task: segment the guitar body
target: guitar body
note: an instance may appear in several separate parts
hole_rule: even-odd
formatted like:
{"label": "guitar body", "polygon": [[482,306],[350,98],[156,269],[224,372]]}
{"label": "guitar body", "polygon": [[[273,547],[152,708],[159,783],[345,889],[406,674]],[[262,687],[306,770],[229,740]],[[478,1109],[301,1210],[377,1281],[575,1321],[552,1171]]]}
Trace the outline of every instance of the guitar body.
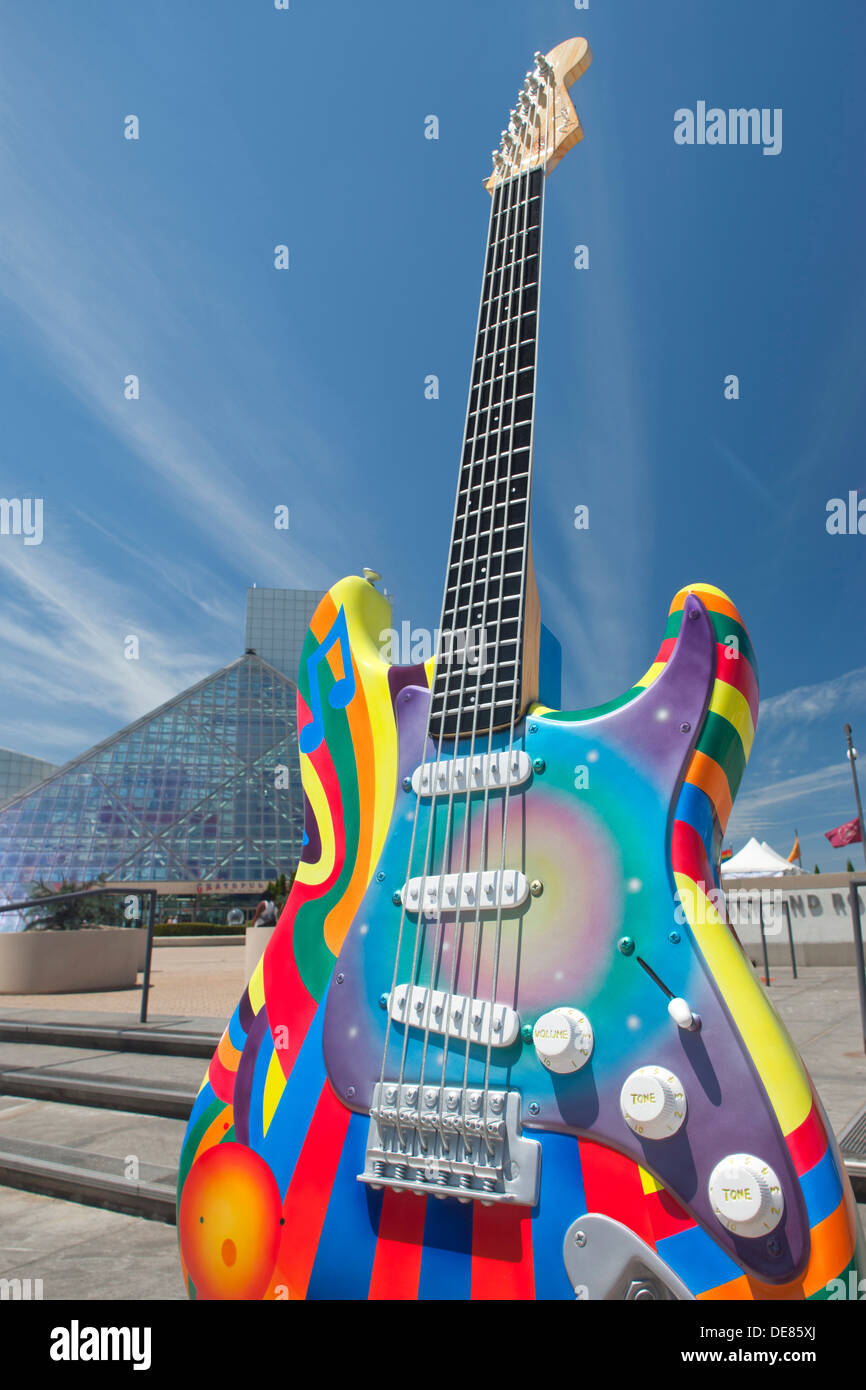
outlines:
{"label": "guitar body", "polygon": [[[450,743],[447,758],[526,753],[520,785],[438,800],[412,793],[415,769],[440,766],[428,730],[432,666],[390,667],[379,653],[391,608],[369,582],[352,577],[333,586],[313,618],[300,666],[299,721],[307,836],[302,861],[277,929],[217,1049],[191,1115],[180,1162],[178,1223],[182,1264],[191,1296],[210,1299],[633,1298],[824,1298],[829,1280],[866,1272],[854,1201],[829,1127],[800,1059],[714,901],[720,840],[749,753],[757,714],[757,684],[750,642],[735,607],[718,590],[699,584],[676,595],[658,658],[642,681],[609,706],[563,714],[536,703],[514,727]],[[400,1162],[370,1158],[371,1110],[416,1099],[441,1111],[458,1092],[463,1112],[508,1098],[511,1148],[497,1171],[476,1141],[407,1128]],[[451,873],[475,866],[516,872],[532,888],[493,921],[477,912],[480,928],[448,909],[412,914],[407,871],[423,876],[426,844]],[[767,1230],[742,1234],[719,1218],[711,1192],[713,1171],[732,1155],[756,1155],[775,1181]],[[623,1084],[645,1066],[675,1082],[677,1116],[662,1139],[625,1122]],[[580,1010],[592,1025],[590,1053],[567,1075],[541,1064],[537,1020],[562,1007]],[[428,1026],[436,999],[450,1010],[495,1000],[476,1038]],[[674,1021],[669,998],[689,1004],[691,1026]]]}

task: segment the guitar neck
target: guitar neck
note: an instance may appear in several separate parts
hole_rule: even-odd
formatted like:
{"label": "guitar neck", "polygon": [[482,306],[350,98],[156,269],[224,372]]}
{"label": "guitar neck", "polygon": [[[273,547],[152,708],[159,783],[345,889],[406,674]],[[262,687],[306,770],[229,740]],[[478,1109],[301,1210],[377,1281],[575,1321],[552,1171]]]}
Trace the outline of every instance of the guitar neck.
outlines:
{"label": "guitar neck", "polygon": [[433,687],[430,731],[434,737],[483,733],[513,724],[537,693],[539,613],[531,556],[530,511],[544,183],[544,171],[539,168],[504,181],[494,189],[473,367],[442,610],[441,639]]}

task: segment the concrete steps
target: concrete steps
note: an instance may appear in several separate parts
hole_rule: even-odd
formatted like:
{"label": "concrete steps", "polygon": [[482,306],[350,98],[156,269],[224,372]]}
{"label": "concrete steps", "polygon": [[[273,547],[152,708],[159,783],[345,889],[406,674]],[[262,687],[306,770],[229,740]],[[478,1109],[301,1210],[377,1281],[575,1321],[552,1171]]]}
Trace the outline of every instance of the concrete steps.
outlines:
{"label": "concrete steps", "polygon": [[0,1140],[0,1182],[6,1186],[57,1197],[170,1224],[176,1222],[176,1168],[147,1164],[138,1164],[136,1179],[126,1177],[124,1159],[60,1145],[21,1140],[5,1134]]}
{"label": "concrete steps", "polygon": [[0,1184],[165,1223],[174,1224],[177,1165],[186,1122],[219,1035],[180,1020],[134,1028],[126,1021],[109,1023],[0,1018]]}
{"label": "concrete steps", "polygon": [[4,1016],[0,1012],[0,1043],[28,1043],[138,1052],[209,1059],[218,1043],[223,1029],[202,1027],[203,1021],[179,1020],[145,1024],[130,1023],[127,1017],[116,1023],[95,1023],[88,1021],[58,1021],[47,1015]]}

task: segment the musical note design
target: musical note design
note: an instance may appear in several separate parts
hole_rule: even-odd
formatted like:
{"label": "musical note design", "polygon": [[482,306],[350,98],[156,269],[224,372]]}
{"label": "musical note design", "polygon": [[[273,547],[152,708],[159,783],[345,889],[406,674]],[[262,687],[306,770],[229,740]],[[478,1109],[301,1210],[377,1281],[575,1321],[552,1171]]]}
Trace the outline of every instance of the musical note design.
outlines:
{"label": "musical note design", "polygon": [[324,737],[324,728],[319,675],[319,667],[325,660],[330,649],[339,642],[344,675],[336,680],[329,693],[328,702],[333,709],[344,709],[355,696],[356,686],[345,613],[341,605],[332,626],[317,649],[308,659],[306,665],[310,696],[310,708],[314,718],[300,731],[299,746],[302,753],[311,754],[320,745]]}

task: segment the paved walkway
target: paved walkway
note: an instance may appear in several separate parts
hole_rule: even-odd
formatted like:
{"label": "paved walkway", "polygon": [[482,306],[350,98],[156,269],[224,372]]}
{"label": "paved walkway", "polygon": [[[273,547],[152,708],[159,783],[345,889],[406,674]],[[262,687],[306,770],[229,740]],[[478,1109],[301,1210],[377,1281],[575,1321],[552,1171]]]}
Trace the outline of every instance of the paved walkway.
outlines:
{"label": "paved walkway", "polygon": [[[217,1017],[226,1023],[236,1007],[246,984],[243,947],[215,944],[214,946],[190,947],[156,946],[153,952],[148,1012],[149,1018],[159,1014]],[[44,1015],[52,1006],[64,1011],[122,1014],[137,1019],[141,1001],[141,979],[136,987],[123,990],[73,994],[0,996],[0,1015],[7,1016],[22,1010],[37,1010]]]}
{"label": "paved walkway", "polygon": [[178,1257],[176,1229],[167,1225],[44,1196],[0,1187],[0,1278],[31,1280],[31,1297],[38,1291],[32,1281],[41,1280],[43,1300],[172,1300],[186,1298]]}

